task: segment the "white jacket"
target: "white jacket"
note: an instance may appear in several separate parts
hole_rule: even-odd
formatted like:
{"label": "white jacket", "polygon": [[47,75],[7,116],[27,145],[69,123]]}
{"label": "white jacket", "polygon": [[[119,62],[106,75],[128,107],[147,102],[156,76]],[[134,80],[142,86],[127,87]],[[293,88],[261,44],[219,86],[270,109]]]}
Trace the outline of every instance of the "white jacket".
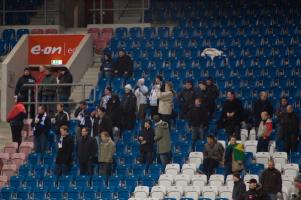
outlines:
{"label": "white jacket", "polygon": [[158,100],[157,93],[160,89],[160,85],[153,85],[152,89],[149,96],[149,100],[150,106],[158,106]]}
{"label": "white jacket", "polygon": [[148,90],[147,86],[143,85],[141,86],[139,86],[135,91],[135,95],[137,99],[137,106],[139,109],[139,105],[142,104],[147,104],[147,96]]}

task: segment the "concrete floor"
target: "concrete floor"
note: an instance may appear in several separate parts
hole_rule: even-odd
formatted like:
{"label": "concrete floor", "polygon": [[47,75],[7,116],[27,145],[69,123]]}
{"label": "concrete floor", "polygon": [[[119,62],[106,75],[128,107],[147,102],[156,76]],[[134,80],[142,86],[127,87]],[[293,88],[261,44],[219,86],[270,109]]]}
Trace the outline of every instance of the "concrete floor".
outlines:
{"label": "concrete floor", "polygon": [[10,142],[12,141],[11,136],[11,132],[10,128],[9,123],[5,122],[0,122],[0,151],[2,151],[5,144]]}

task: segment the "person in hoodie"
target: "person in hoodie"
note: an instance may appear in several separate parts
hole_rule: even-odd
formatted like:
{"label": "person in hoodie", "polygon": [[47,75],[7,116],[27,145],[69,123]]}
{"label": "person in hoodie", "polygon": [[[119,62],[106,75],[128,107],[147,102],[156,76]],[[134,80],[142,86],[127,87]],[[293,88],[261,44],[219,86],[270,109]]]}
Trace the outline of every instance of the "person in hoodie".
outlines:
{"label": "person in hoodie", "polygon": [[97,133],[97,130],[98,128],[96,124],[97,124],[96,119],[97,121],[97,114],[96,107],[94,106],[89,106],[88,109],[89,116],[88,114],[85,118],[85,123],[84,125],[80,130],[79,136],[78,134],[77,137],[78,135],[77,139],[81,137],[81,130],[83,127],[87,127],[89,131],[89,135],[92,137],[94,136],[94,132],[96,134],[99,134],[99,132]]}
{"label": "person in hoodie", "polygon": [[55,117],[53,121],[52,121],[56,132],[59,136],[60,132],[60,127],[64,125],[69,126],[69,122],[70,118],[68,112],[67,113],[64,109],[64,105],[62,104],[57,104],[57,114],[56,112]]}
{"label": "person in hoodie", "polygon": [[47,149],[47,143],[48,143],[47,139],[49,131],[51,127],[51,121],[49,116],[46,112],[45,107],[42,105],[41,104],[38,108],[38,112],[34,119],[33,118],[32,125],[34,137],[34,142],[35,152],[40,153],[45,153]]}
{"label": "person in hoodie", "polygon": [[148,106],[147,96],[148,94],[148,88],[145,84],[145,82],[144,78],[140,78],[137,83],[137,87],[135,91],[135,95],[137,100],[138,120],[139,119],[143,121],[145,120],[146,112],[146,110]]}
{"label": "person in hoodie", "polygon": [[108,101],[112,98],[112,88],[110,86],[106,86],[105,90],[104,91],[104,95],[101,97],[100,102],[100,107],[105,107],[103,108],[107,109],[107,105]]}
{"label": "person in hoodie", "polygon": [[235,172],[237,173],[233,173],[234,187],[233,185],[232,199],[235,200],[244,200],[246,192],[246,186],[244,182],[241,178],[239,173]]}
{"label": "person in hoodie", "polygon": [[209,116],[208,115],[208,111],[204,105],[203,106],[202,99],[200,98],[196,98],[194,101],[194,105],[189,111],[187,115],[187,117],[189,124],[191,128],[192,134],[192,147],[193,151],[195,149],[195,145],[198,139],[199,140],[204,141],[204,130],[208,125],[208,120]]}
{"label": "person in hoodie", "polygon": [[136,97],[133,92],[132,86],[130,84],[126,84],[124,88],[125,88],[125,93],[121,101],[121,107],[122,113],[121,111],[122,121],[122,129],[125,130],[133,130],[135,126],[136,116],[136,105],[137,100]]}
{"label": "person in hoodie", "polygon": [[[68,102],[71,94],[71,87],[73,86],[61,86],[59,85],[58,88],[57,92],[59,101],[62,102]],[[59,82],[57,83],[60,84],[72,84],[73,82],[73,77],[69,69],[65,68],[66,69],[61,70],[58,77]],[[69,104],[64,104],[64,108],[65,108],[68,113],[69,111]]]}
{"label": "person in hoodie", "polygon": [[[23,100],[23,102],[28,102],[29,99],[30,101],[30,102],[34,102],[35,93],[34,92],[34,87],[32,86],[33,87],[23,86],[26,84],[35,84],[36,82],[34,77],[32,75],[31,77],[31,72],[29,68],[25,68],[22,76],[18,79],[15,89],[15,96],[22,96]],[[25,106],[27,112],[29,112],[29,108],[30,110],[30,116],[33,117],[34,117],[35,108],[34,104],[30,105]],[[30,100],[29,98],[29,92],[30,93]]]}
{"label": "person in hoodie", "polygon": [[260,98],[254,103],[253,108],[253,112],[254,126],[257,127],[258,127],[261,121],[261,113],[264,111],[268,112],[268,113],[272,118],[273,113],[273,109],[272,105],[268,100],[268,96],[267,92],[263,91],[261,92],[260,93]]}
{"label": "person in hoodie", "polygon": [[15,104],[9,113],[8,112],[7,120],[10,124],[12,136],[12,141],[18,143],[18,145],[20,145],[22,141],[22,136],[21,132],[23,127],[23,122],[26,117],[26,110],[23,101],[23,97],[19,95],[15,100]]}
{"label": "person in hoodie", "polygon": [[[56,90],[57,86],[55,85],[53,86],[40,86],[39,89],[39,93],[41,94],[42,98],[42,102],[54,102],[55,100],[56,94]],[[42,81],[41,85],[42,84],[57,84],[57,81],[55,77],[51,74],[50,69],[46,68],[45,71],[46,75]],[[54,114],[54,108],[53,104],[49,104],[46,109],[47,111],[50,115]]]}
{"label": "person in hoodie", "polygon": [[185,86],[183,90],[178,94],[178,99],[180,106],[181,113],[180,115],[182,119],[186,119],[187,117],[187,113],[188,113],[191,106],[193,106],[195,98],[196,98],[196,94],[193,87],[193,81],[191,80],[187,80],[185,84]]}
{"label": "person in hoodie", "polygon": [[125,78],[125,84],[127,80],[127,79],[133,75],[133,62],[130,56],[126,54],[125,50],[120,50],[118,53],[119,56],[116,62],[116,63],[113,64],[113,72],[114,76],[121,76]]}
{"label": "person in hoodie", "polygon": [[150,120],[146,120],[144,123],[144,127],[142,129],[141,133],[138,138],[138,140],[140,143],[140,151],[141,157],[140,162],[143,163],[152,164],[153,160],[154,150],[154,131],[151,125],[151,121]]}
{"label": "person in hoodie", "polygon": [[283,114],[283,117],[282,117],[280,122],[281,138],[282,139],[284,140],[285,150],[288,154],[291,152],[296,151],[299,139],[300,121],[299,116],[294,112],[293,107],[292,105],[288,105],[287,108],[287,112]]}
{"label": "person in hoodie", "polygon": [[272,121],[268,112],[265,111],[261,113],[261,121],[259,125],[257,135],[258,135],[258,139],[257,152],[268,152],[269,148],[270,138],[270,136],[272,132],[273,126]]}
{"label": "person in hoodie", "polygon": [[220,119],[218,121],[218,127],[221,128],[225,128],[229,138],[233,135],[237,138],[236,139],[240,140],[240,125],[242,121],[243,117],[243,108],[241,103],[236,97],[235,93],[232,91],[228,91],[227,94],[227,99],[224,103]]}
{"label": "person in hoodie", "polygon": [[63,125],[60,129],[60,137],[57,143],[58,149],[58,150],[55,163],[56,163],[55,175],[59,176],[64,175],[68,175],[72,166],[73,161],[73,157],[74,141],[72,137],[72,136],[69,135],[67,126]]}
{"label": "person in hoodie", "polygon": [[168,123],[162,120],[161,120],[159,115],[155,115],[153,121],[154,119],[155,125],[155,133],[154,140],[157,146],[157,154],[158,154],[162,165],[165,166],[170,163],[171,159],[171,145],[170,132]]}
{"label": "person in hoodie", "polygon": [[116,94],[112,94],[112,98],[109,101],[107,105],[107,109],[106,111],[107,115],[111,118],[112,122],[112,124],[113,130],[112,130],[114,138],[116,138],[116,139],[121,137],[120,133],[121,127],[121,117],[120,112],[121,114],[120,100],[118,95]]}
{"label": "person in hoodie", "polygon": [[80,170],[80,175],[93,175],[93,165],[95,156],[97,153],[97,143],[95,138],[90,136],[89,133],[89,131],[87,127],[83,127],[81,131],[81,136],[78,140],[77,147],[77,151],[78,159]]}

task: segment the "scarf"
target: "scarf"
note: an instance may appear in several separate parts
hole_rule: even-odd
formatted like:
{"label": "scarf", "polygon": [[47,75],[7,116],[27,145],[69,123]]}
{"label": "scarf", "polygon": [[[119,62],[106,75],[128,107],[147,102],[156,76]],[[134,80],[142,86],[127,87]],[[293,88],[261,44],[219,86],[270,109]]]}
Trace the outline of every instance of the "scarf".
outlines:
{"label": "scarf", "polygon": [[[45,125],[45,120],[47,116],[47,113],[45,112],[42,117],[40,121],[39,116],[39,114],[36,115],[35,120],[35,121],[39,120],[39,124],[43,126]],[[36,129],[34,125],[33,131],[37,130]]]}

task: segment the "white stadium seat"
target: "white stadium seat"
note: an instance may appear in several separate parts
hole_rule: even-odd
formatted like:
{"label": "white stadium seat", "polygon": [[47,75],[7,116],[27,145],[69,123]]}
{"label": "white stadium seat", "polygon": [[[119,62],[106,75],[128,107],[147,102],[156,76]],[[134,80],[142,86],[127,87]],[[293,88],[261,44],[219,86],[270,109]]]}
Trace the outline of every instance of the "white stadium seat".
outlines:
{"label": "white stadium seat", "polygon": [[246,141],[244,145],[245,149],[245,152],[249,152],[253,153],[253,157],[254,155],[255,157],[257,150],[258,141],[254,140],[249,140],[247,141]]}
{"label": "white stadium seat", "polygon": [[294,177],[289,175],[282,175],[282,186],[286,187],[290,192],[291,190],[291,188],[294,187]]}
{"label": "white stadium seat", "polygon": [[171,186],[167,188],[167,196],[170,198],[176,198],[177,200],[180,199],[183,194],[183,188],[180,186]]}
{"label": "white stadium seat", "polygon": [[218,191],[217,187],[213,186],[205,186],[203,189],[203,190],[202,194],[203,198],[215,199],[218,193]]}
{"label": "white stadium seat", "polygon": [[298,164],[291,163],[289,164],[285,164],[283,167],[285,176],[286,175],[290,175],[288,176],[296,177],[298,175],[299,171],[299,166]]}
{"label": "white stadium seat", "polygon": [[282,164],[281,165],[282,168],[286,163],[287,165],[287,162],[288,156],[286,152],[276,152],[272,154],[272,157],[275,162],[276,163]]}
{"label": "white stadium seat", "polygon": [[197,168],[199,167],[199,165],[203,163],[203,153],[201,152],[191,152],[189,155],[189,163],[195,163]]}
{"label": "white stadium seat", "polygon": [[251,140],[255,141],[256,139],[256,131],[253,127],[250,131],[249,136],[249,140]]}
{"label": "white stadium seat", "polygon": [[200,194],[200,188],[197,186],[186,186],[184,189],[184,196],[187,198],[191,198],[195,200],[197,200],[199,198]]}
{"label": "white stadium seat", "polygon": [[209,179],[209,183],[211,187],[212,186],[221,187],[224,183],[224,175],[214,174],[215,175],[211,175]]}
{"label": "white stadium seat", "polygon": [[134,197],[138,199],[146,199],[149,195],[149,187],[145,186],[137,186],[134,191]]}
{"label": "white stadium seat", "polygon": [[241,129],[240,132],[241,139],[243,143],[248,140],[248,138],[249,134],[247,129]]}
{"label": "white stadium seat", "polygon": [[169,174],[164,174],[160,175],[158,182],[160,186],[165,186],[166,188],[170,186],[174,183],[174,176]]}
{"label": "white stadium seat", "polygon": [[163,186],[153,186],[151,190],[151,197],[153,198],[160,199],[164,199],[164,198],[166,194],[166,188]]}
{"label": "white stadium seat", "polygon": [[175,163],[171,164],[167,164],[165,169],[165,173],[167,174],[176,175],[180,172],[180,165]]}
{"label": "white stadium seat", "polygon": [[231,198],[232,200],[232,196],[233,186],[223,186],[219,188],[219,194],[220,198],[225,198],[230,200]]}
{"label": "white stadium seat", "polygon": [[186,174],[179,174],[175,176],[175,183],[177,186],[184,187],[189,185],[190,183],[190,176]]}
{"label": "white stadium seat", "polygon": [[248,184],[247,182],[251,179],[256,179],[258,183],[259,181],[259,176],[255,174],[247,174],[244,176],[244,180],[245,184],[249,185]]}
{"label": "white stadium seat", "polygon": [[207,183],[207,176],[203,174],[202,175],[198,174],[199,175],[196,175],[191,178],[191,182],[193,186],[197,186],[201,188],[203,188]]}
{"label": "white stadium seat", "polygon": [[197,168],[195,163],[191,163],[187,164],[183,164],[181,171],[183,174],[188,174],[186,175],[193,176],[195,173]]}
{"label": "white stadium seat", "polygon": [[225,150],[226,146],[226,142],[223,140],[218,140],[218,143],[222,144],[222,145]]}
{"label": "white stadium seat", "polygon": [[265,167],[267,167],[268,162],[270,159],[270,153],[266,152],[257,152],[256,155],[256,163],[263,164],[264,164]]}
{"label": "white stadium seat", "polygon": [[226,185],[229,186],[233,186],[234,184],[233,175],[228,175],[226,178]]}

